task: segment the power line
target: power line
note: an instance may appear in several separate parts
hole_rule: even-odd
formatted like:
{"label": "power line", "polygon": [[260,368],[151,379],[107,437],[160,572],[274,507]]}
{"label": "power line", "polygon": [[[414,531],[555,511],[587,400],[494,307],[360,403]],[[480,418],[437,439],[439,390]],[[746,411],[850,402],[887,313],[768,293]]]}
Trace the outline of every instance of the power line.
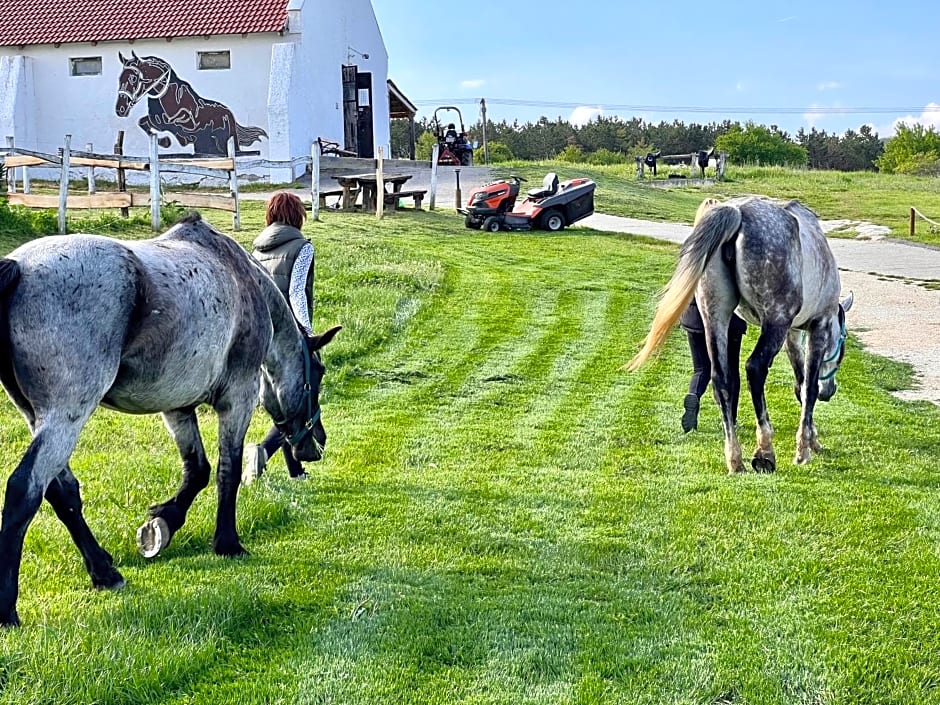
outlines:
{"label": "power line", "polygon": [[[597,108],[605,111],[691,113],[726,115],[731,114],[752,114],[757,115],[780,114],[853,115],[878,114],[909,114],[940,113],[940,105],[933,104],[926,106],[878,106],[844,107],[818,106],[800,108],[788,107],[765,107],[743,106],[720,107],[667,105],[616,104],[487,98],[487,104],[492,105],[538,108],[554,108],[573,109],[581,107]],[[463,105],[478,105],[479,99],[462,97],[419,100],[412,101],[420,106]]]}

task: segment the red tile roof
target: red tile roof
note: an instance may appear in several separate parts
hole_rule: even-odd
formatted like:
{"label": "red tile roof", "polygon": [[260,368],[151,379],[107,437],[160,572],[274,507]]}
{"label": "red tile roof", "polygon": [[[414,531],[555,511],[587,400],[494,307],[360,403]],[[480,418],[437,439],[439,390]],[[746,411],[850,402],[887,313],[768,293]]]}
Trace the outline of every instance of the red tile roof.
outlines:
{"label": "red tile roof", "polygon": [[287,0],[0,0],[0,46],[8,46],[79,42],[273,32],[283,30],[287,20]]}

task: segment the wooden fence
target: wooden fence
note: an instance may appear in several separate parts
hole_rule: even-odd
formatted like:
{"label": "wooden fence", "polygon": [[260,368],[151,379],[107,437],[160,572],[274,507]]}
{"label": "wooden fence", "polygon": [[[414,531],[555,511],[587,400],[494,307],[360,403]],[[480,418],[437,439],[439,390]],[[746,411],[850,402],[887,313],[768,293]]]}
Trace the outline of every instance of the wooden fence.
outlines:
{"label": "wooden fence", "polygon": [[[120,208],[125,217],[131,207],[150,207],[152,228],[155,232],[160,230],[160,205],[163,200],[194,208],[212,208],[233,212],[233,230],[240,230],[240,214],[237,169],[276,168],[310,168],[312,173],[311,194],[314,221],[319,217],[319,174],[320,150],[314,142],[310,156],[284,161],[261,159],[236,161],[234,139],[228,140],[228,157],[170,157],[158,155],[156,134],[151,136],[149,155],[145,157],[123,155],[121,147],[123,135],[119,135],[114,154],[101,154],[90,151],[72,151],[70,134],[65,136],[64,146],[54,155],[17,148],[8,137],[8,147],[0,150],[7,172],[8,191],[7,199],[10,204],[36,208],[58,209],[59,233],[66,233],[66,217],[68,209],[109,209]],[[229,193],[207,193],[190,190],[165,191],[160,177],[164,172],[229,181]],[[31,168],[57,168],[59,172],[59,194],[32,194],[29,170]],[[149,193],[137,193],[126,190],[125,174],[127,170],[149,172]],[[70,170],[75,167],[87,167],[88,195],[69,193]],[[115,169],[117,174],[115,191],[98,192],[95,169]]]}

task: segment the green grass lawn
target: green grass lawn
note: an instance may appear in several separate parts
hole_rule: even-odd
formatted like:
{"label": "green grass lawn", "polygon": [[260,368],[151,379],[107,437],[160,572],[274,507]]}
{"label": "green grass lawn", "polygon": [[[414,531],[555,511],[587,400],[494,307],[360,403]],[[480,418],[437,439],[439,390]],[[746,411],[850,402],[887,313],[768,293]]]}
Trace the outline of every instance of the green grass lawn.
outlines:
{"label": "green grass lawn", "polygon": [[[302,484],[290,480],[279,458],[259,482],[239,492],[239,530],[250,557],[224,560],[211,554],[215,491],[204,491],[168,550],[149,562],[138,555],[133,539],[149,504],[170,497],[179,479],[179,462],[159,418],[96,412],[73,458],[89,522],[128,580],[126,590],[94,593],[70,538],[46,506],[26,536],[19,605],[24,628],[0,632],[0,703],[657,703],[940,703],[940,501],[940,411],[932,405],[900,402],[888,392],[910,385],[910,369],[863,352],[852,338],[834,401],[816,408],[824,452],[808,466],[791,465],[798,414],[787,362],[778,359],[767,386],[781,468],[775,476],[726,476],[717,406],[705,401],[698,432],[684,436],[678,424],[690,367],[683,337],[675,333],[660,358],[635,375],[620,368],[637,350],[650,322],[656,293],[671,274],[677,248],[645,239],[585,231],[489,235],[467,230],[453,213],[399,213],[385,219],[328,213],[304,228],[318,248],[316,329],[339,323],[345,328],[327,350],[323,416],[329,439],[326,457]],[[1,472],[10,473],[29,442],[25,426],[8,401],[0,405]],[[245,245],[260,226],[260,204],[245,204]],[[754,422],[744,401],[740,433],[748,453],[753,442]],[[214,417],[204,411],[201,421],[211,458],[215,444]],[[259,409],[248,435],[258,442],[270,424]],[[223,225],[228,215],[206,215]]]}

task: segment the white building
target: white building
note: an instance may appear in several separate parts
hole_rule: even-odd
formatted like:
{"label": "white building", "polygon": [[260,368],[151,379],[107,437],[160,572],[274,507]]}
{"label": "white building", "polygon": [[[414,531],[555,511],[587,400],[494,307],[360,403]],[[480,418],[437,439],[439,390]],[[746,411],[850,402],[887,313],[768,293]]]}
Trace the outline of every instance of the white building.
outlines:
{"label": "white building", "polygon": [[[94,0],[4,0],[5,15],[0,26],[0,143],[11,137],[18,147],[52,154],[63,145],[64,135],[71,134],[73,150],[92,144],[96,152],[111,153],[119,131],[124,130],[124,154],[147,155],[150,132],[158,135],[161,154],[224,154],[229,135],[235,136],[238,152],[278,161],[308,155],[317,137],[330,140],[362,157],[373,157],[379,145],[390,151],[388,57],[370,0]],[[300,169],[277,169],[268,174],[275,182],[290,181]],[[396,108],[403,97],[395,88],[392,98]]]}

